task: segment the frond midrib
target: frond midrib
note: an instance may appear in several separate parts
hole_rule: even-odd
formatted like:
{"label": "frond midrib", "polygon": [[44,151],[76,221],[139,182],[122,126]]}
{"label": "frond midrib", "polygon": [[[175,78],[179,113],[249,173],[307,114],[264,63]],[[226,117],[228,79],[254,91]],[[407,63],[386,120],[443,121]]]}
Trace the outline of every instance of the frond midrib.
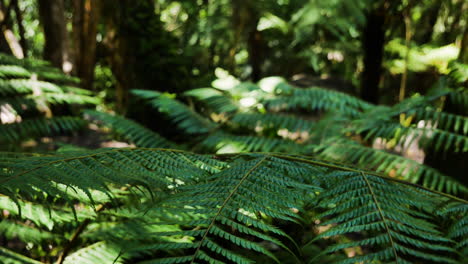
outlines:
{"label": "frond midrib", "polygon": [[238,183],[225,199],[212,219],[204,234],[199,242],[198,246],[195,251],[190,262],[192,264],[194,264],[197,256],[201,249],[203,245],[203,243],[207,238],[208,235],[215,224],[216,221],[227,204],[240,187],[251,173],[261,165],[267,158],[267,156],[265,156],[261,159],[250,169],[242,176]]}
{"label": "frond midrib", "polygon": [[391,235],[391,231],[387,223],[386,217],[385,216],[380,206],[380,204],[377,199],[376,195],[375,195],[371,185],[367,179],[367,178],[363,172],[359,173],[365,182],[368,188],[372,198],[381,218],[383,223],[393,251],[395,259],[396,264],[399,264],[397,251],[395,245],[395,244]]}

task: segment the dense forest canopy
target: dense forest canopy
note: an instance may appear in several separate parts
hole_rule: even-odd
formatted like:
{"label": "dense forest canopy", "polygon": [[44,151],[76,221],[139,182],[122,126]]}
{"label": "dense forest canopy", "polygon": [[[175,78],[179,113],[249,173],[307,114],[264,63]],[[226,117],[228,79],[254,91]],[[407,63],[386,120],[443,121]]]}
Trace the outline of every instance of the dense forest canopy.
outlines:
{"label": "dense forest canopy", "polygon": [[468,153],[468,1],[460,0],[118,0],[0,0],[0,221],[0,264],[93,263],[465,263],[468,258],[468,182],[466,168]]}

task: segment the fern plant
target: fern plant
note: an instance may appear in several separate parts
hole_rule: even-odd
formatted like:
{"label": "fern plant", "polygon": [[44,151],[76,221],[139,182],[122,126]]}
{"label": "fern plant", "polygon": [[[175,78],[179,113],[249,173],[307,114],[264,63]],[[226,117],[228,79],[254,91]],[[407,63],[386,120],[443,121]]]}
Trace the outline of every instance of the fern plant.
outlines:
{"label": "fern plant", "polygon": [[[301,156],[282,154],[243,154],[201,155],[179,150],[178,149],[103,149],[95,151],[43,155],[1,154],[0,189],[3,215],[0,227],[1,234],[27,242],[34,233],[34,239],[45,244],[53,243],[57,248],[43,253],[49,261],[60,263],[270,263],[323,263],[326,254],[333,253],[338,263],[375,262],[420,263],[462,263],[466,256],[466,234],[458,228],[465,226],[467,201],[369,171]],[[22,259],[38,256],[19,256],[5,249],[1,254],[12,263],[25,263]],[[311,245],[321,248],[322,254],[310,254]],[[352,257],[346,255],[344,249],[355,248],[357,253]]]}
{"label": "fern plant", "polygon": [[[465,91],[456,89],[440,90],[430,95],[411,98],[395,106],[387,107],[370,105],[351,96],[318,88],[295,88],[281,80],[269,78],[256,84],[245,83],[223,86],[215,82],[216,87],[190,90],[179,101],[171,95],[150,91],[133,91],[134,95],[149,103],[157,111],[167,114],[174,126],[189,139],[180,146],[139,124],[123,117],[88,110],[84,112],[90,121],[109,128],[119,136],[142,148],[79,150],[42,154],[0,153],[0,236],[16,244],[0,247],[1,260],[7,263],[119,263],[447,263],[462,263],[468,257],[466,225],[467,201],[443,192],[464,194],[467,187],[434,169],[399,155],[392,149],[418,139],[422,146],[431,145],[442,155],[450,151],[466,152],[466,120],[464,116],[441,111],[442,98],[456,97],[461,108],[464,102]],[[10,141],[17,139],[14,126],[27,125],[26,120],[21,123],[1,126]],[[388,150],[378,150],[367,145],[379,139],[385,142]],[[182,101],[187,98],[195,99],[195,106],[189,106]],[[29,81],[22,86],[25,92],[34,84]],[[61,124],[40,127],[46,131]],[[204,155],[187,150],[217,154]]]}
{"label": "fern plant", "polygon": [[50,66],[46,62],[38,60],[19,60],[7,55],[0,54],[0,143],[5,144],[17,143],[25,139],[74,131],[85,127],[86,123],[83,119],[69,115],[63,115],[54,110],[60,105],[75,106],[95,105],[99,103],[99,99],[93,96],[90,91],[78,88],[79,80],[65,75],[58,70]]}
{"label": "fern plant", "polygon": [[[172,96],[152,91],[134,91],[135,95],[146,101],[158,111],[167,115],[180,132],[184,133],[192,139],[187,142],[192,150],[211,153],[242,152],[288,152],[312,155],[322,159],[352,164],[418,183],[430,188],[451,193],[466,193],[467,189],[456,179],[447,176],[435,169],[400,155],[401,151],[410,147],[413,142],[417,142],[417,147],[443,155],[448,152],[468,152],[468,120],[465,116],[441,111],[445,97],[460,109],[466,109],[468,97],[465,90],[456,86],[461,84],[453,78],[460,69],[455,68],[442,89],[438,88],[428,95],[411,97],[394,106],[374,106],[350,95],[317,87],[305,88],[293,87],[281,79],[272,77],[260,81],[258,85],[233,81],[232,75],[225,80],[218,80],[213,83],[215,87],[190,90],[185,93],[186,98],[195,99],[195,107],[189,107]],[[385,149],[378,150],[370,146],[375,142],[381,142]]]}

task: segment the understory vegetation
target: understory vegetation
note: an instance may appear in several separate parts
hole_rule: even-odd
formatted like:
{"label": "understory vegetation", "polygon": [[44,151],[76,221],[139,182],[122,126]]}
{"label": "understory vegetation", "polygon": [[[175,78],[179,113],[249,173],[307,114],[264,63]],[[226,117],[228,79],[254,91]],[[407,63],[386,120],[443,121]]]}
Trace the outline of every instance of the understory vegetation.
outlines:
{"label": "understory vegetation", "polygon": [[[452,72],[442,84],[425,96],[415,96],[390,107],[373,105],[350,95],[317,87],[301,88],[292,86],[279,76],[266,78],[257,83],[241,82],[221,70],[212,87],[189,90],[179,96],[149,90],[132,90],[133,94],[155,112],[167,117],[167,124],[176,127],[180,134],[167,138],[133,120],[92,109],[100,102],[87,91],[61,83],[74,82],[61,75],[51,75],[47,68],[5,57],[1,68],[5,113],[12,121],[0,126],[2,144],[13,147],[24,139],[83,130],[91,123],[110,129],[110,135],[133,144],[136,148],[85,150],[71,145],[55,153],[37,154],[6,152],[1,153],[1,206],[3,213],[0,230],[11,243],[24,243],[33,256],[50,255],[53,248],[59,263],[132,263],[235,262],[321,263],[339,261],[349,263],[374,261],[408,263],[431,261],[453,263],[466,258],[466,226],[468,206],[464,200],[467,190],[462,178],[451,177],[430,166],[402,156],[403,150],[413,145],[439,156],[466,152],[468,148],[468,121],[465,116],[439,111],[445,103],[464,110],[468,104],[468,94],[459,84],[466,80],[464,65],[454,64]],[[48,116],[48,111],[61,105],[82,106],[82,117]],[[12,263],[36,263],[17,252],[2,247],[1,255]],[[381,142],[379,149],[371,146],[375,141]],[[30,80],[33,74],[39,80]]]}
{"label": "understory vegetation", "polygon": [[0,264],[221,263],[465,263],[468,258],[468,179],[465,172],[468,152],[468,80],[466,4],[461,1],[347,1],[269,0],[255,1],[89,0],[13,1],[0,1],[0,23],[4,38],[0,36]]}

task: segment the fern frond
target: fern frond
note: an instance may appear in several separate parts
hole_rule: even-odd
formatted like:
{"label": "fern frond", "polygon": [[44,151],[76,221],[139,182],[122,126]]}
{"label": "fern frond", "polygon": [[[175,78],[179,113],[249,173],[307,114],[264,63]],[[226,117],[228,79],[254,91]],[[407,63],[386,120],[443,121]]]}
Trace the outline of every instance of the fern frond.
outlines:
{"label": "fern frond", "polygon": [[324,207],[329,209],[319,218],[331,217],[322,223],[324,225],[331,224],[335,225],[327,231],[320,234],[318,238],[341,235],[347,235],[357,232],[366,236],[362,239],[350,242],[346,244],[340,244],[329,247],[325,253],[331,253],[345,248],[358,246],[369,248],[372,252],[364,255],[350,258],[340,263],[347,263],[381,261],[387,262],[392,261],[399,263],[414,263],[414,261],[430,261],[446,263],[456,263],[451,256],[456,255],[456,251],[452,248],[452,241],[444,236],[437,228],[436,224],[429,220],[437,207],[437,197],[424,195],[420,190],[406,186],[402,186],[397,183],[387,183],[382,179],[362,172],[360,173],[333,173],[328,177],[338,179],[321,197]]}
{"label": "fern frond", "polygon": [[0,80],[0,95],[12,97],[13,96],[24,95],[31,99],[38,98],[43,98],[46,102],[54,104],[60,103],[77,104],[98,104],[101,100],[95,97],[79,88],[70,87],[64,88],[48,82],[29,80],[14,79],[16,80]]}
{"label": "fern frond", "polygon": [[37,102],[32,98],[26,95],[16,95],[12,96],[6,96],[0,99],[0,106],[5,107],[4,112],[7,107],[12,112],[14,112],[18,114],[21,114],[29,110],[37,109]]}
{"label": "fern frond", "polygon": [[263,102],[268,109],[281,110],[292,110],[323,111],[331,111],[338,112],[355,117],[360,115],[365,110],[371,109],[372,105],[352,96],[343,93],[315,87],[305,88],[304,89],[291,87],[291,88],[278,92],[280,94],[270,99],[265,99]]}
{"label": "fern frond", "polygon": [[[241,249],[250,250],[269,257],[275,260],[275,256],[264,248],[244,236],[270,241],[281,247],[285,247],[280,241],[272,235],[282,233],[272,226],[261,223],[261,219],[255,212],[260,212],[267,216],[294,222],[299,221],[299,216],[289,209],[294,208],[301,208],[301,196],[308,190],[318,189],[318,187],[310,186],[295,180],[286,178],[276,170],[277,166],[274,159],[264,156],[241,162],[236,162],[230,167],[214,175],[211,182],[192,186],[184,191],[181,196],[169,201],[169,207],[183,208],[186,203],[191,204],[191,209],[185,209],[189,211],[198,212],[201,208],[205,213],[194,224],[186,223],[193,230],[198,230],[190,235],[196,237],[192,245],[194,250],[191,254],[190,263],[206,260],[221,262],[231,261],[237,263],[249,263],[252,262],[241,255],[230,250],[234,246]],[[243,233],[244,237],[240,238],[237,232]],[[179,260],[174,259],[174,263]]]}
{"label": "fern frond", "polygon": [[74,211],[70,208],[63,207],[55,208],[50,206],[46,206],[39,203],[41,201],[31,202],[14,200],[4,196],[0,196],[0,209],[8,211],[9,215],[15,219],[22,220],[26,220],[31,222],[38,227],[45,228],[50,231],[54,228],[55,225],[76,221],[82,221],[86,219],[91,219],[96,216],[95,212],[90,208],[85,208],[78,211]]}
{"label": "fern frond", "polygon": [[[305,156],[281,154],[229,154],[204,156],[177,150],[159,149],[103,149],[87,152],[63,153],[47,156],[19,155],[15,161],[11,154],[0,155],[0,193],[8,196],[7,201],[12,207],[17,200],[21,207],[28,207],[26,200],[54,197],[49,203],[54,206],[78,204],[85,206],[93,202],[96,191],[115,197],[115,201],[106,201],[106,209],[83,219],[101,219],[85,227],[83,240],[104,244],[113,250],[105,256],[123,256],[133,263],[143,258],[147,263],[197,263],[208,261],[219,263],[252,263],[259,255],[275,261],[278,257],[263,245],[276,245],[277,251],[290,254],[299,250],[293,246],[305,237],[292,237],[276,223],[303,223],[315,215],[323,225],[332,225],[329,230],[319,234],[316,240],[332,236],[346,237],[346,242],[328,247],[324,254],[340,251],[345,248],[359,247],[363,250],[353,258],[343,259],[342,263],[369,262],[395,262],[399,263],[430,262],[453,263],[463,247],[456,248],[456,242],[464,241],[464,231],[442,232],[445,225],[460,219],[467,214],[466,201],[400,180],[340,164],[316,160]],[[92,248],[77,252],[85,263],[93,253]],[[159,194],[157,203],[147,195],[148,191]],[[130,187],[144,187],[147,191]],[[453,226],[464,228],[464,223]]]}
{"label": "fern frond", "polygon": [[[37,75],[41,79],[49,81],[58,82],[68,83],[79,84],[79,78],[66,75],[57,68],[50,65],[50,62],[42,60],[26,58],[27,59],[18,59],[13,56],[8,55],[4,54],[0,54],[0,64],[6,66],[13,66],[23,68],[23,70],[10,68],[11,70],[7,68],[4,70],[11,73],[10,77],[20,77],[21,74],[23,78],[24,77],[29,77],[33,74]],[[26,73],[26,71],[30,73],[28,76]]]}
{"label": "fern frond", "polygon": [[464,116],[449,113],[438,111],[433,108],[428,107],[419,109],[415,113],[415,118],[418,120],[425,120],[431,122],[433,122],[436,127],[440,129],[467,136],[468,134],[468,118]]}
{"label": "fern frond", "polygon": [[139,147],[155,148],[159,147],[164,148],[178,148],[175,143],[169,141],[158,134],[133,121],[120,116],[114,116],[106,113],[90,110],[84,111],[84,113],[97,120],[101,122],[106,126],[110,127],[114,132],[122,136],[129,141]]}
{"label": "fern frond", "polygon": [[100,98],[93,96],[78,94],[66,93],[60,92],[62,93],[46,93],[39,97],[44,99],[45,101],[50,104],[82,104],[80,105],[88,104],[98,105],[101,101]]}
{"label": "fern frond", "polygon": [[439,215],[445,216],[452,215],[452,223],[448,230],[448,237],[456,242],[455,247],[459,253],[459,258],[462,262],[468,258],[468,215],[466,212],[468,209],[468,205],[466,204],[449,203],[443,206],[438,212]]}
{"label": "fern frond", "polygon": [[169,191],[176,186],[186,184],[194,179],[204,178],[208,173],[201,168],[203,163],[196,163],[187,158],[190,154],[174,150],[150,150],[141,149],[137,150],[127,149],[104,149],[100,151],[84,153],[66,153],[53,157],[35,157],[18,161],[14,166],[10,165],[5,172],[0,172],[0,193],[6,194],[12,197],[16,197],[18,187],[22,191],[22,195],[32,196],[36,195],[40,196],[44,194],[65,199],[76,199],[73,194],[83,193],[82,201],[87,203],[85,196],[93,202],[92,190],[111,195],[111,191],[107,185],[111,183],[120,186],[129,184],[142,186],[150,190]]}
{"label": "fern frond", "polygon": [[455,108],[462,113],[463,113],[467,114],[468,102],[468,92],[465,85],[465,87],[462,86],[460,89],[454,91],[448,95],[451,105]]}
{"label": "fern frond", "polygon": [[273,129],[277,131],[281,129],[286,129],[292,132],[310,132],[314,126],[315,122],[308,120],[302,119],[298,117],[291,115],[286,115],[266,113],[267,114],[255,113],[239,113],[234,115],[229,121],[241,127],[246,128],[253,131],[260,130],[266,130]]}
{"label": "fern frond", "polygon": [[19,59],[13,56],[5,54],[6,53],[0,53],[0,64],[11,65],[11,64],[15,65],[19,65],[25,67],[41,67],[50,65],[50,62],[44,61],[46,60],[34,59],[27,58],[25,59]]}
{"label": "fern frond", "polygon": [[43,264],[43,263],[27,257],[22,255],[3,247],[0,247],[0,263],[3,264]]}
{"label": "fern frond", "polygon": [[42,81],[22,79],[14,79],[12,80],[1,80],[0,85],[0,93],[5,95],[21,93],[32,93],[36,91],[40,92],[59,93],[63,92],[59,86],[52,83]]}
{"label": "fern frond", "polygon": [[51,233],[37,228],[30,225],[22,224],[7,220],[3,219],[0,223],[0,234],[7,238],[11,240],[16,238],[26,243],[31,243],[40,244],[44,241],[51,241],[54,239],[60,238],[59,237]]}
{"label": "fern frond", "polygon": [[14,65],[0,65],[0,78],[29,78],[31,77],[31,73],[27,70],[20,66]]}
{"label": "fern frond", "polygon": [[216,113],[220,114],[221,113],[232,113],[237,112],[239,107],[235,101],[228,95],[224,92],[213,88],[201,88],[197,89],[193,89],[183,93],[187,96],[193,97],[202,102],[211,110]]}
{"label": "fern frond", "polygon": [[66,264],[74,264],[78,263],[83,264],[110,263],[114,263],[116,264],[123,263],[120,258],[120,251],[114,246],[108,244],[104,242],[97,242],[97,243],[90,245],[86,247],[82,248],[66,257],[63,263]]}
{"label": "fern frond", "polygon": [[132,90],[133,94],[148,101],[154,108],[170,117],[172,122],[173,122],[183,131],[189,134],[201,134],[206,133],[215,128],[215,124],[200,115],[192,110],[184,104],[164,94],[155,91],[141,90]]}
{"label": "fern frond", "polygon": [[436,153],[441,152],[453,151],[454,152],[468,152],[468,136],[461,135],[432,127],[429,124],[424,127],[418,127],[414,125],[407,127],[397,123],[387,122],[381,122],[373,123],[369,122],[364,126],[358,129],[358,133],[366,132],[366,139],[381,137],[388,139],[394,139],[396,143],[400,143],[405,146],[418,138],[419,138],[419,143],[424,147],[430,147],[434,149]]}
{"label": "fern frond", "polygon": [[249,152],[282,152],[305,153],[308,149],[290,140],[255,136],[238,136],[223,132],[217,132],[210,134],[201,141],[195,148],[205,150],[208,152],[213,151],[217,153]]}
{"label": "fern frond", "polygon": [[451,78],[452,79],[457,83],[458,83],[462,84],[467,82],[468,80],[468,64],[460,63],[456,61],[452,61],[450,66],[451,70],[450,74],[449,74]]}
{"label": "fern frond", "polygon": [[343,163],[353,164],[356,166],[398,177],[400,177],[413,183],[422,182],[423,186],[437,190],[456,194],[460,192],[467,192],[468,190],[464,185],[452,178],[443,174],[437,170],[407,158],[381,150],[367,147],[350,140],[338,138],[331,138],[318,150],[319,156],[327,160]]}
{"label": "fern frond", "polygon": [[80,118],[72,117],[56,117],[54,118],[48,118],[26,119],[19,123],[16,123],[0,125],[0,142],[16,142],[24,139],[31,138],[35,138],[43,136],[48,136],[60,133],[67,133],[79,130],[83,128],[87,123],[87,122]]}

